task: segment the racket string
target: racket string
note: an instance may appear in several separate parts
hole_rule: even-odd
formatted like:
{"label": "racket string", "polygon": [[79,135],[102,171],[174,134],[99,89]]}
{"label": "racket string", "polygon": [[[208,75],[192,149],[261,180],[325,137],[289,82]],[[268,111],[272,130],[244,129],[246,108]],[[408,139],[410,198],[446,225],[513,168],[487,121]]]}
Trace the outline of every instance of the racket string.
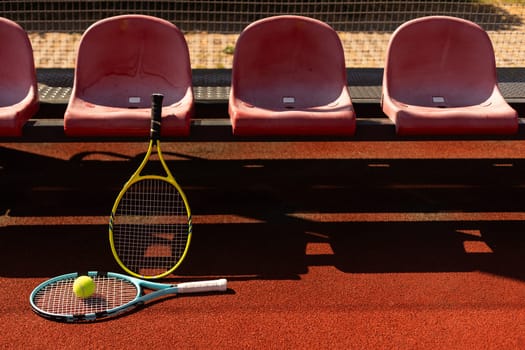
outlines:
{"label": "racket string", "polygon": [[168,182],[158,179],[144,179],[131,185],[121,199],[115,212],[113,222],[113,238],[115,249],[124,265],[142,275],[161,273],[176,265],[183,255],[187,245],[190,228],[187,210],[183,198],[175,186]]}
{"label": "racket string", "polygon": [[44,287],[36,293],[33,301],[36,307],[49,314],[60,315],[84,315],[97,313],[113,309],[129,303],[137,297],[139,292],[136,286],[131,282],[121,279],[111,277],[95,276],[93,279],[96,285],[96,290],[94,294],[88,298],[84,299],[79,298],[74,294],[73,289],[74,277],[56,281]]}

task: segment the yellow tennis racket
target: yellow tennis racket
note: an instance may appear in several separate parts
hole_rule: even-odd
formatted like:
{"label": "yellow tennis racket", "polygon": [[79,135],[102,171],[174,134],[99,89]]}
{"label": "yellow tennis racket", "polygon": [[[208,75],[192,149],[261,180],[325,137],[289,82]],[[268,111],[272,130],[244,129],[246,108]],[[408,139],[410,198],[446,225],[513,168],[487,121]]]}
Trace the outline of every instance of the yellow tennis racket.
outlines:
{"label": "yellow tennis racket", "polygon": [[[110,216],[109,231],[111,250],[118,264],[129,274],[139,278],[151,279],[164,277],[170,274],[181,264],[187,253],[191,238],[192,230],[191,212],[186,197],[181,188],[172,175],[162,155],[160,144],[161,118],[163,95],[155,93],[152,97],[151,113],[152,117],[149,147],[143,160],[137,169],[123,187],[115,202]],[[161,175],[150,174],[142,175],[153,154],[153,148],[156,148],[156,152],[165,174]]]}

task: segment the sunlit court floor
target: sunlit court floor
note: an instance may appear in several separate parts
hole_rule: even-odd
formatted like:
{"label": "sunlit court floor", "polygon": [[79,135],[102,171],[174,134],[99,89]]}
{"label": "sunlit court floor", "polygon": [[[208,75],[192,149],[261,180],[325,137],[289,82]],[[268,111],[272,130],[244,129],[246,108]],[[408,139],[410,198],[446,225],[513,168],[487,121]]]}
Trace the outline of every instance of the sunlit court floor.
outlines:
{"label": "sunlit court floor", "polygon": [[517,349],[525,347],[525,313],[524,166],[525,142],[514,140],[468,141],[166,142],[163,147],[168,163],[187,195],[194,214],[194,234],[188,257],[167,283],[224,277],[229,279],[229,290],[225,293],[168,298],[117,319],[91,324],[63,324],[43,319],[32,312],[27,299],[32,289],[47,278],[68,272],[94,270],[121,272],[110,252],[108,237],[108,216],[116,194],[143,155],[146,145],[140,142],[0,143],[0,211],[0,290],[1,348],[194,348],[449,349]]}

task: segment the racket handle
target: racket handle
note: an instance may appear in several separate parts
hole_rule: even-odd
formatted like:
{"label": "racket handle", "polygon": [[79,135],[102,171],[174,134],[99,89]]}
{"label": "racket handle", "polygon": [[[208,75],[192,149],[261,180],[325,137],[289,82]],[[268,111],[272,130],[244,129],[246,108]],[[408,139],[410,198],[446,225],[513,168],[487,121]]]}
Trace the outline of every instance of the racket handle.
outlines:
{"label": "racket handle", "polygon": [[153,141],[159,140],[160,136],[161,126],[162,104],[164,95],[156,93],[152,94],[151,105],[151,121],[150,136]]}
{"label": "racket handle", "polygon": [[197,293],[202,292],[223,291],[227,291],[227,279],[218,279],[216,280],[205,281],[189,282],[181,283],[177,285],[178,293]]}

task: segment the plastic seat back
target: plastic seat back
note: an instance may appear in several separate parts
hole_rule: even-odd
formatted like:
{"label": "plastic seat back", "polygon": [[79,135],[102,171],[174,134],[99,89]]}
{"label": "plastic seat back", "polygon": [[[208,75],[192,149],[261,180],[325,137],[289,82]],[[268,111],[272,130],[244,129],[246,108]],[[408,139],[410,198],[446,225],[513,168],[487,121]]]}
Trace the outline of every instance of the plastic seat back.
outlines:
{"label": "plastic seat back", "polygon": [[140,15],[123,15],[104,19],[92,25],[82,36],[78,51],[73,92],[65,118],[66,133],[73,135],[117,135],[124,136],[147,135],[149,131],[151,93],[164,93],[164,103],[162,133],[166,135],[188,135],[193,103],[191,68],[188,47],[182,32],[172,23],[155,17]]}
{"label": "plastic seat back", "polygon": [[38,111],[38,91],[33,52],[31,44],[27,34],[20,25],[10,20],[4,18],[0,18],[0,44],[2,48],[0,51],[0,136],[21,136],[24,124]]}
{"label": "plastic seat back", "polygon": [[[494,51],[489,36],[481,27],[469,21],[453,17],[441,16],[430,16],[409,21],[399,27],[393,34],[388,46],[383,83],[383,109],[388,116],[395,121],[399,133],[514,133],[517,129],[517,119],[515,113],[504,101],[497,84],[497,76]],[[476,115],[483,118],[476,119]]]}
{"label": "plastic seat back", "polygon": [[298,16],[275,16],[256,21],[244,29],[239,38],[236,45],[232,73],[232,86],[230,98],[230,114],[235,134],[354,134],[355,120],[347,85],[347,79],[343,48],[337,33],[328,25],[315,19]]}

